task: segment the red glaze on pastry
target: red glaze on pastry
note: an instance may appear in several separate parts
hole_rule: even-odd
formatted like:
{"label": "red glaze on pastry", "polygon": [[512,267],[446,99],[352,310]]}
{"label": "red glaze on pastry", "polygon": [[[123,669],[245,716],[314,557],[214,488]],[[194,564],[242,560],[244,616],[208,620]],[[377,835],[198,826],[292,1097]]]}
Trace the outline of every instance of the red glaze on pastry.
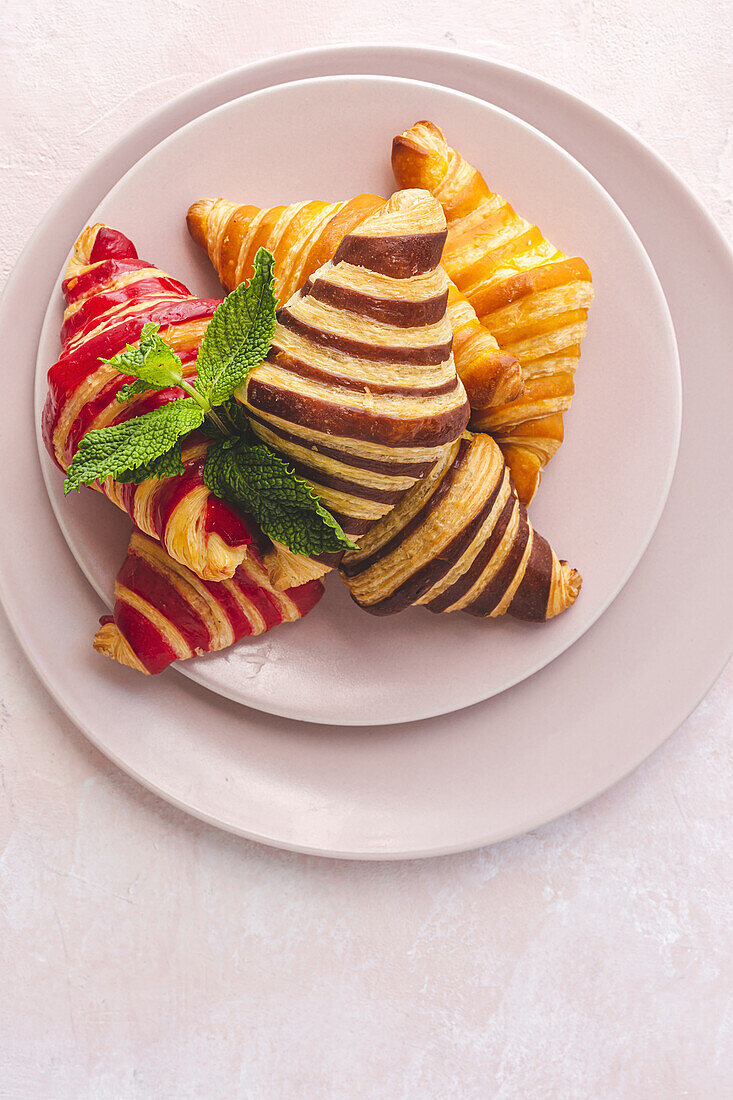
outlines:
{"label": "red glaze on pastry", "polygon": [[[323,585],[317,580],[281,592],[272,586],[259,553],[251,541],[248,555],[232,578],[219,582],[203,581],[185,567],[170,558],[157,541],[136,531],[132,536],[126,557],[115,583],[115,605],[113,615],[103,617],[93,645],[98,652],[146,674],[159,673],[174,661],[223,649],[244,637],[261,634],[282,623],[294,621],[308,613],[323,595]],[[258,532],[253,526],[249,538],[256,540]]]}
{"label": "red glaze on pastry", "polygon": [[[187,379],[195,376],[195,363],[204,331],[220,300],[197,298],[182,284],[138,257],[135,247],[122,233],[102,225],[87,228],[78,240],[62,286],[67,305],[62,332],[62,355],[48,372],[48,394],[42,417],[43,437],[51,457],[64,472],[70,464],[81,439],[89,431],[142,414],[184,394],[178,387],[143,393],[126,405],[117,402],[117,393],[130,379],[99,361],[111,358],[138,340],[144,323],[159,322],[161,334],[180,356]],[[129,515],[140,529],[159,540],[170,555],[200,576],[217,581],[231,576],[246,554],[252,536],[246,522],[232,507],[211,497],[201,478],[207,442],[204,438],[189,437],[184,448],[185,473],[178,478],[133,485],[108,480],[98,488]]]}

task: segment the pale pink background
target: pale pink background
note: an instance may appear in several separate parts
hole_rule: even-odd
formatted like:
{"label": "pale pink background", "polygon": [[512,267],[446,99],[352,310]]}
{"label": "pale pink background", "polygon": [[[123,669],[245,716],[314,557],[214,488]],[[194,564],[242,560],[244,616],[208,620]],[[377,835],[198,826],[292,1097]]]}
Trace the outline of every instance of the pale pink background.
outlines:
{"label": "pale pink background", "polygon": [[[395,865],[335,863],[270,851],[200,824],[148,795],[92,749],[47,697],[0,617],[0,1098],[309,1098],[333,1097],[645,1100],[729,1097],[733,1038],[731,886],[733,665],[676,735],[637,773],[591,805],[531,835],[469,855]],[[66,183],[103,148],[157,105],[208,76],[275,52],[335,42],[413,42],[469,49],[532,69],[601,105],[648,140],[690,183],[727,231],[732,228],[730,101],[733,25],[728,0],[592,0],[399,4],[345,0],[196,3],[185,1],[6,0],[0,7],[0,277],[3,281],[33,227]]]}

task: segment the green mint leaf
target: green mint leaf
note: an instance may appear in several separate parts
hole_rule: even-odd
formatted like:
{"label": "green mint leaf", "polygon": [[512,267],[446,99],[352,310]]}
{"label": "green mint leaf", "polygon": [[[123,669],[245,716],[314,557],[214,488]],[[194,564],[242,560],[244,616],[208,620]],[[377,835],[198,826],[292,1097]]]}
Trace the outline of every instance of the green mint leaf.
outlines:
{"label": "green mint leaf", "polygon": [[108,477],[135,470],[152,462],[168,452],[180,437],[201,426],[205,413],[192,398],[181,398],[170,401],[148,413],[117,424],[88,432],[82,439],[67,473],[64,488],[65,494]]}
{"label": "green mint leaf", "polygon": [[153,388],[150,384],[137,378],[136,380],[121,387],[116,396],[118,402],[123,403],[128,402],[140,393],[148,391]]}
{"label": "green mint leaf", "polygon": [[180,383],[182,378],[182,365],[179,358],[159,334],[160,324],[148,321],[143,327],[138,348],[128,344],[124,350],[109,360],[101,360],[123,374],[131,376],[147,384],[130,392],[127,396],[117,400],[127,400],[136,393],[147,388],[166,388]]}
{"label": "green mint leaf", "polygon": [[116,475],[116,480],[123,483],[129,483],[140,484],[144,481],[150,479],[165,479],[180,475],[185,472],[185,466],[182,459],[181,448],[181,440],[179,439],[170,450],[153,460],[135,469],[121,472]]}
{"label": "green mint leaf", "polygon": [[198,354],[195,387],[211,406],[218,406],[228,399],[245,380],[250,370],[266,357],[275,328],[275,310],[277,303],[274,291],[274,257],[267,250],[260,248],[255,258],[253,275],[248,285],[242,284],[226,297],[215,311],[207,328]]}
{"label": "green mint leaf", "polygon": [[287,464],[262,443],[250,444],[241,439],[230,439],[212,444],[208,451],[203,473],[203,481],[215,495],[237,505],[255,517],[265,534],[297,553],[310,556],[356,548],[355,544],[349,540],[336,520],[320,503],[312,488],[294,474]]}

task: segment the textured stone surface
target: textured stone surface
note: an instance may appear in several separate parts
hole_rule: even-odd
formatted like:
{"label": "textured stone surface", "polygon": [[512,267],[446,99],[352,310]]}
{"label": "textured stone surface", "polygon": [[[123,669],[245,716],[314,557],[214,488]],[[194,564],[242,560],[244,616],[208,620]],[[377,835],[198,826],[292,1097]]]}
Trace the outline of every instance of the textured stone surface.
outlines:
{"label": "textured stone surface", "polygon": [[[535,833],[474,854],[391,866],[335,863],[266,850],[193,821],[139,788],[92,748],[51,702],[0,618],[0,1097],[31,1098],[369,1097],[416,1098],[729,1098],[733,1035],[731,898],[733,665],[676,735],[635,774],[594,803]],[[697,192],[724,228],[731,229],[731,9],[724,0],[516,2],[402,5],[315,0],[305,8],[283,0],[264,5],[190,2],[7,0],[0,8],[0,232],[0,282],[46,208],[84,165],[139,118],[180,91],[237,64],[287,49],[347,41],[409,41],[471,49],[536,71],[601,105],[649,141]]]}

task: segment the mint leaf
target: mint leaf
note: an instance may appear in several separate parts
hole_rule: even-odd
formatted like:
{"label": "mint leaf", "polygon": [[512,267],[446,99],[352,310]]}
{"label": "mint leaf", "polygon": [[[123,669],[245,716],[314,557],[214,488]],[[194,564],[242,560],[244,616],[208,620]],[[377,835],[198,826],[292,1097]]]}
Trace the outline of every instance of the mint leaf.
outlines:
{"label": "mint leaf", "polygon": [[107,427],[88,432],[82,439],[67,472],[64,488],[65,494],[94,482],[148,465],[168,452],[180,437],[201,426],[205,413],[192,398],[180,398],[168,402],[153,411]]}
{"label": "mint leaf", "polygon": [[118,396],[119,401],[129,400],[131,396],[149,388],[166,388],[180,383],[182,378],[182,365],[179,358],[159,334],[160,323],[148,322],[142,328],[139,347],[128,344],[122,352],[110,359],[101,361],[126,375],[131,375],[143,384],[133,383],[123,387]]}
{"label": "mint leaf", "polygon": [[157,458],[133,470],[127,470],[117,474],[115,478],[118,482],[140,484],[147,479],[164,479],[180,475],[185,472],[185,466],[182,459],[181,448],[181,441],[179,438],[172,448]]}
{"label": "mint leaf", "polygon": [[150,384],[137,378],[136,380],[121,387],[116,396],[118,402],[123,403],[128,402],[140,393],[148,391],[153,388]]}
{"label": "mint leaf", "polygon": [[263,443],[251,444],[242,439],[229,439],[211,445],[208,450],[203,473],[204,483],[216,496],[236,504],[255,518],[265,533],[294,552],[308,556],[358,548],[347,537],[336,520],[320,503],[312,488],[298,476]]}
{"label": "mint leaf", "polygon": [[254,260],[254,273],[248,285],[242,284],[226,297],[215,311],[205,333],[198,355],[197,366],[198,374],[194,386],[212,407],[225,402],[245,380],[250,370],[266,357],[275,328],[275,309],[277,302],[274,291],[274,256],[260,247]]}

